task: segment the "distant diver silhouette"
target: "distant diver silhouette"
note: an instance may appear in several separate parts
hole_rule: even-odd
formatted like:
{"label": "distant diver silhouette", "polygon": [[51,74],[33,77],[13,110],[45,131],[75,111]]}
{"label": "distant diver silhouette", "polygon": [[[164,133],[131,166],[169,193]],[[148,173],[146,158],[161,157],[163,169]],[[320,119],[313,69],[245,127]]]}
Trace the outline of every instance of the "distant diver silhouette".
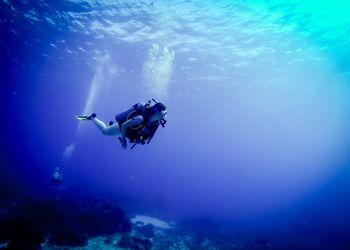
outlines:
{"label": "distant diver silhouette", "polygon": [[50,180],[51,185],[56,187],[60,185],[63,179],[63,176],[61,172],[60,167],[57,167],[51,177]]}
{"label": "distant diver silhouette", "polygon": [[92,120],[104,135],[114,136],[118,136],[122,146],[125,150],[127,147],[127,142],[126,137],[129,141],[129,143],[134,143],[130,149],[132,149],[138,144],[144,145],[145,143],[149,144],[160,124],[163,128],[166,123],[165,118],[167,114],[167,109],[165,105],[156,101],[152,97],[152,101],[138,103],[134,105],[129,109],[115,116],[116,123],[110,122],[108,126],[103,122],[96,118],[95,112],[90,115],[77,115],[76,119],[83,121]]}

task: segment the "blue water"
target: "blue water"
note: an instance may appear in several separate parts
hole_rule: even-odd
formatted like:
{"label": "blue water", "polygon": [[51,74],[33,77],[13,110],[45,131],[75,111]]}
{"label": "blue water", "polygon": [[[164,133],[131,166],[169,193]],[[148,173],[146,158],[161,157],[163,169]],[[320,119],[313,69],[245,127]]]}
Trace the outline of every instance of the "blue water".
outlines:
{"label": "blue water", "polygon": [[[332,240],[336,234],[343,237],[333,249],[349,249],[349,241],[343,240],[350,235],[349,169],[350,125],[350,20],[348,16],[350,5],[347,1],[254,1],[110,1],[106,0],[22,1],[0,0],[1,118],[1,154],[0,183],[2,200],[20,200],[24,198],[64,192],[81,196],[101,196],[117,200],[131,213],[143,213],[177,223],[207,219],[243,232],[278,232],[284,237],[294,238],[291,232],[321,231]],[[146,101],[152,98],[161,101],[169,107],[166,128],[160,128],[150,144],[126,150],[122,149],[117,138],[104,136],[91,122],[79,122],[73,117],[78,114],[97,113],[97,117],[107,123],[119,113],[140,101]],[[47,181],[57,166],[61,167],[64,178],[59,190],[52,190]],[[305,242],[313,242],[314,234],[306,234]]]}

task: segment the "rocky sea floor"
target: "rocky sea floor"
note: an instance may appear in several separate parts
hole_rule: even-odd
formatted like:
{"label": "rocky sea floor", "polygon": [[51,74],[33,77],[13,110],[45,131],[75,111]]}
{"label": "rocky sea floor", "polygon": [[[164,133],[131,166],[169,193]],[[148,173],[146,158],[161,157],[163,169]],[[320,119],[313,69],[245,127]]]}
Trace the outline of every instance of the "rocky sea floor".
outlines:
{"label": "rocky sea floor", "polygon": [[255,228],[240,230],[239,227],[234,230],[225,229],[204,220],[184,223],[168,223],[160,219],[143,215],[130,215],[117,203],[101,199],[70,199],[66,200],[46,198],[41,197],[24,202],[1,202],[0,207],[0,249],[27,250],[66,250],[71,249],[75,250],[122,249],[151,250],[195,250],[199,249],[210,250],[222,249],[243,250],[275,250],[279,249],[292,250],[306,249],[311,250],[350,250],[350,233],[345,230],[331,229],[327,227],[312,226],[304,224],[294,228],[281,228],[269,232]]}
{"label": "rocky sea floor", "polygon": [[[124,250],[128,249],[161,250],[167,249],[172,250],[198,250],[202,249],[207,250],[269,250],[285,249],[289,250],[308,249],[312,250],[349,249],[349,245],[335,245],[332,247],[324,242],[320,239],[305,238],[293,238],[287,239],[283,238],[277,239],[273,239],[261,238],[252,236],[245,239],[232,237],[227,234],[219,236],[214,235],[206,237],[179,231],[172,229],[158,229],[149,225],[145,227],[136,227],[132,232],[123,234],[117,233],[113,235],[95,237],[88,240],[86,245],[81,247],[59,246],[50,245],[47,241],[41,245],[43,250],[66,250],[70,249],[77,250],[83,250],[104,249],[108,250],[117,249]],[[151,237],[149,234],[153,234]]]}

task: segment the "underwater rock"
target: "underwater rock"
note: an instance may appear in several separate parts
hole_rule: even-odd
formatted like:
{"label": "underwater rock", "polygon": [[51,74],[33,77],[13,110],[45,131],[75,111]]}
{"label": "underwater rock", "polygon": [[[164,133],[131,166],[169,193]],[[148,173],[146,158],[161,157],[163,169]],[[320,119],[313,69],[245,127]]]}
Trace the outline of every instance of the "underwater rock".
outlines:
{"label": "underwater rock", "polygon": [[75,221],[85,229],[87,233],[91,236],[103,235],[112,234],[116,232],[127,232],[131,231],[131,224],[124,211],[118,206],[113,205],[105,201],[100,200],[93,203],[88,206],[85,206],[84,209],[80,209],[80,210],[73,219]]}
{"label": "underwater rock", "polygon": [[87,242],[88,236],[86,232],[79,225],[66,223],[67,224],[65,224],[50,235],[49,239],[49,243],[55,245],[60,246],[64,245],[75,246],[85,246]]}
{"label": "underwater rock", "polygon": [[47,199],[34,199],[18,205],[5,207],[8,212],[7,217],[0,220],[0,242],[9,242],[6,249],[26,250],[39,249],[41,243],[45,242],[45,237],[49,235],[49,243],[56,245],[81,246],[86,245],[88,237],[103,235],[113,234],[117,232],[127,232],[131,231],[131,223],[123,210],[116,204],[109,203],[103,200],[93,201],[89,199],[79,200],[45,198]]}
{"label": "underwater rock", "polygon": [[6,242],[6,249],[14,249],[18,250],[25,249],[23,250],[37,249],[38,245],[44,240],[45,234],[41,227],[37,227],[36,221],[29,218],[17,218],[11,217],[13,218],[8,218],[0,221],[0,242]]}
{"label": "underwater rock", "polygon": [[7,211],[5,217],[0,219],[0,242],[8,242],[6,249],[26,250],[37,249],[41,242],[44,241],[45,234],[44,229],[41,225],[45,220],[46,217],[39,213],[33,211],[41,211],[41,205],[34,205],[30,202],[27,204],[12,202],[4,204]]}
{"label": "underwater rock", "polygon": [[4,249],[12,250],[10,249],[19,250],[26,250],[37,249],[41,242],[43,242],[45,234],[41,228],[36,227],[36,221],[29,218],[10,218],[0,222],[0,241],[2,242],[7,241],[6,248]]}
{"label": "underwater rock", "polygon": [[155,236],[154,227],[152,224],[148,224],[144,226],[135,226],[135,228],[134,228],[137,233],[144,237],[149,238],[153,238]]}
{"label": "underwater rock", "polygon": [[126,248],[130,249],[139,250],[147,250],[151,249],[152,245],[152,243],[150,240],[143,238],[141,238],[127,234],[123,234],[118,244],[118,247]]}
{"label": "underwater rock", "polygon": [[78,225],[74,224],[68,225],[70,224],[65,224],[59,229],[55,230],[49,238],[49,243],[54,245],[63,246],[61,245],[76,246],[82,246],[86,245],[88,237],[87,233]]}

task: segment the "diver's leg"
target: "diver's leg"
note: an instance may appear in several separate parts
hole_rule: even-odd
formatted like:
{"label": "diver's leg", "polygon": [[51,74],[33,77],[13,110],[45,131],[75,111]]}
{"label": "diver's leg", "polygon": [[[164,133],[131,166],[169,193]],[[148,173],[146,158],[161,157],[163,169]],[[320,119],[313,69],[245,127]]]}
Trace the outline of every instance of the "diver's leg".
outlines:
{"label": "diver's leg", "polygon": [[118,123],[115,123],[109,126],[106,126],[104,122],[96,118],[91,118],[91,119],[104,135],[115,136],[119,135],[120,133],[120,129]]}

